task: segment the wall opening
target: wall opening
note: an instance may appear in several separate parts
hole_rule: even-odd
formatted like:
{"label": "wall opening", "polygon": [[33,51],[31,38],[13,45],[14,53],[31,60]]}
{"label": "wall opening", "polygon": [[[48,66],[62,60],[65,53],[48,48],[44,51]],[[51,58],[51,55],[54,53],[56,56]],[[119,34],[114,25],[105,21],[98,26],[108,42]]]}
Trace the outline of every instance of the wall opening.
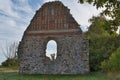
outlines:
{"label": "wall opening", "polygon": [[46,46],[46,56],[50,58],[51,61],[52,59],[52,61],[56,59],[57,55],[57,44],[55,40],[52,40],[48,41],[48,42]]}

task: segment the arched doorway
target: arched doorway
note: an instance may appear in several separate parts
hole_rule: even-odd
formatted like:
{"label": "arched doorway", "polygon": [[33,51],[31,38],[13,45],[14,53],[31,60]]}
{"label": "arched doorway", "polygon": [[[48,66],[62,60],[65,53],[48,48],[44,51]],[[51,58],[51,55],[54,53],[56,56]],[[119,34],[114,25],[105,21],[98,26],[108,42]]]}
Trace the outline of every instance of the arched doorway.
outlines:
{"label": "arched doorway", "polygon": [[52,59],[52,61],[56,59],[57,55],[57,44],[55,40],[49,40],[46,46],[46,56],[50,58],[51,61]]}

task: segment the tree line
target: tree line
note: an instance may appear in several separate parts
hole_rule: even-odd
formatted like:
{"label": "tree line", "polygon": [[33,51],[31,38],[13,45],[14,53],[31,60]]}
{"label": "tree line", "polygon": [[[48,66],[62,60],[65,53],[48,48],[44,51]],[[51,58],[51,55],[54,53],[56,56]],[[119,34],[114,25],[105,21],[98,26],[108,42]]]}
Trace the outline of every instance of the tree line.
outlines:
{"label": "tree line", "polygon": [[[118,0],[79,0],[80,3],[83,4],[87,2],[88,3],[96,7],[97,9],[103,7],[106,9],[98,15],[100,16],[94,16],[90,19],[89,20],[91,23],[87,32],[85,32],[85,34],[86,38],[89,40],[89,44],[90,60],[90,70],[93,71],[97,71],[101,70],[111,72],[119,72],[120,70],[120,34],[117,34],[116,31],[117,31],[119,26],[120,26],[120,1]],[[111,19],[106,19],[106,16],[109,16],[110,18]]]}

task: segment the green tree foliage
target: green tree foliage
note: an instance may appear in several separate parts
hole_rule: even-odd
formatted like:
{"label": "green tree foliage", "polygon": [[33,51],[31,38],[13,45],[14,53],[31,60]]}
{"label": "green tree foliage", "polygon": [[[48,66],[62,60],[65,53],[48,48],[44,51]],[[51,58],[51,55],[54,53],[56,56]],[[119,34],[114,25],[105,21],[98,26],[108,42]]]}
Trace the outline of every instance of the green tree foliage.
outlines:
{"label": "green tree foliage", "polygon": [[[87,34],[89,37],[98,37],[105,36],[103,37],[108,36],[109,36],[109,32],[110,33],[108,29],[111,28],[108,26],[110,26],[108,21],[106,20],[104,16],[101,16],[95,17],[94,16],[88,21],[92,23],[89,28],[89,32],[88,30]],[[92,35],[93,35],[94,36],[92,36]]]}
{"label": "green tree foliage", "polygon": [[94,17],[93,15],[92,19],[88,20],[93,24],[90,26],[98,26],[98,27],[103,29],[108,33],[111,35],[112,34],[113,35],[117,34],[116,33],[117,28],[111,26],[112,24],[111,25],[111,20],[107,20],[105,17],[100,15],[101,16]]}
{"label": "green tree foliage", "polygon": [[89,3],[94,5],[92,6],[96,6],[97,9],[103,7],[106,9],[100,14],[105,15],[111,17],[111,20],[108,21],[110,22],[109,25],[110,25],[109,28],[110,27],[109,29],[108,26],[105,27],[107,27],[106,30],[108,28],[109,31],[110,30],[112,33],[113,31],[116,32],[116,29],[117,31],[119,24],[120,26],[120,0],[79,0],[80,3],[88,2]]}
{"label": "green tree foliage", "polygon": [[90,58],[90,69],[93,71],[100,70],[101,61],[102,63],[104,60],[108,60],[112,53],[113,52],[120,46],[120,36],[114,37],[110,36],[112,37],[101,37],[103,36],[89,39],[89,44]]}
{"label": "green tree foliage", "polygon": [[108,61],[103,61],[101,66],[104,71],[109,71],[116,72],[120,72],[120,47],[114,52],[113,52]]}
{"label": "green tree foliage", "polygon": [[101,62],[105,61],[103,60],[108,60],[110,55],[111,55],[111,53],[117,49],[120,45],[120,36],[113,36],[109,34],[109,32],[104,29],[105,27],[103,26],[109,26],[105,24],[107,23],[105,22],[107,22],[104,17],[100,17],[101,16],[97,17],[94,17],[91,19],[90,20],[92,23],[89,28],[88,30],[85,34],[86,36],[89,40],[89,44],[90,58],[90,67],[91,71],[101,70],[100,69]]}
{"label": "green tree foliage", "polygon": [[[102,7],[106,9],[100,14],[103,16],[93,17],[93,18],[89,20],[92,24],[90,26],[88,32],[86,32],[86,36],[89,40],[90,59],[90,69],[93,70],[99,70],[100,68],[101,62],[106,65],[113,62],[109,62],[109,60],[108,63],[106,62],[103,62],[104,61],[104,60],[107,61],[111,55],[114,51],[116,51],[117,48],[120,47],[120,36],[119,36],[115,34],[117,30],[119,25],[120,25],[120,0],[79,0],[80,3],[88,2],[89,3],[96,7],[97,9]],[[106,20],[104,16],[108,16],[112,18],[108,20]],[[116,62],[114,67],[113,65],[113,69],[114,68],[118,65],[117,64]],[[120,61],[119,59],[116,60],[119,60]],[[113,61],[115,61],[114,59]],[[110,66],[111,68],[111,65]]]}

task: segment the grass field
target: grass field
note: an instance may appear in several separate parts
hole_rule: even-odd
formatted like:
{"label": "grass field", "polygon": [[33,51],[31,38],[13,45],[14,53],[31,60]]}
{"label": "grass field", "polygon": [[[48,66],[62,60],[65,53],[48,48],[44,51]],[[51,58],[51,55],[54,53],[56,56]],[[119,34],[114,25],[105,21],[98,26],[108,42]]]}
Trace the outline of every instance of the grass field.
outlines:
{"label": "grass field", "polygon": [[18,67],[0,67],[0,71],[7,70],[18,70]]}
{"label": "grass field", "polygon": [[107,75],[103,73],[97,72],[93,72],[88,74],[80,75],[33,75],[23,74],[13,73],[9,72],[11,73],[6,73],[0,72],[0,80],[120,80],[120,79],[115,78],[111,78],[107,77]]}

